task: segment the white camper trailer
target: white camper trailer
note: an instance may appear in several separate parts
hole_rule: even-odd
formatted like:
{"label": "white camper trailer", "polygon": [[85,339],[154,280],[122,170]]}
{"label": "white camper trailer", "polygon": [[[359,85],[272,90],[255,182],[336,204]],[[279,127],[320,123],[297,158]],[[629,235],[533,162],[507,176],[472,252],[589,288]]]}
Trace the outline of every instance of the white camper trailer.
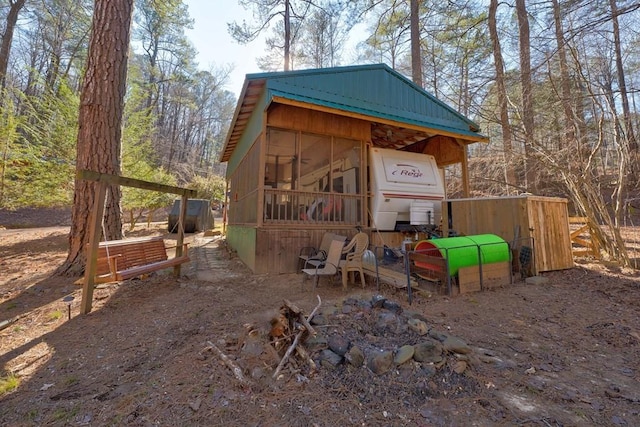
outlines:
{"label": "white camper trailer", "polygon": [[420,227],[433,227],[439,224],[442,210],[441,203],[445,196],[443,182],[434,157],[430,155],[389,149],[370,148],[370,157],[371,213],[373,222],[372,226],[382,231],[395,230],[397,225],[404,224]]}

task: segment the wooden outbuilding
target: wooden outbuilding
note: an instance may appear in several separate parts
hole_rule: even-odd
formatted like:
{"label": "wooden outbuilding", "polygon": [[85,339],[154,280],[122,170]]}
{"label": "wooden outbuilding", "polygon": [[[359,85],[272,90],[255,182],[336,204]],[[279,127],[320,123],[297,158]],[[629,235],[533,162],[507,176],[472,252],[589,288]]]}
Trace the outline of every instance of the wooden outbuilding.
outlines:
{"label": "wooden outbuilding", "polygon": [[[468,193],[467,144],[487,141],[476,124],[414,84],[410,80],[383,64],[251,74],[246,77],[220,160],[227,163],[228,193],[226,223],[227,241],[244,263],[256,273],[283,273],[296,271],[299,248],[317,245],[326,231],[352,236],[359,226],[373,238],[381,233],[372,233],[369,206],[368,150],[376,147],[430,154],[434,156],[439,168],[458,163],[462,166],[463,189]],[[320,218],[311,218],[310,213],[315,200],[326,195],[341,208],[339,216],[330,210]]]}
{"label": "wooden outbuilding", "polygon": [[516,259],[520,256],[523,247],[531,249],[531,274],[535,275],[541,272],[565,269],[574,267],[570,230],[567,199],[562,198],[527,195],[518,196],[479,198],[451,199],[443,201],[443,216],[444,234],[448,235],[450,230],[462,235],[473,235],[489,233],[498,235],[510,244]]}

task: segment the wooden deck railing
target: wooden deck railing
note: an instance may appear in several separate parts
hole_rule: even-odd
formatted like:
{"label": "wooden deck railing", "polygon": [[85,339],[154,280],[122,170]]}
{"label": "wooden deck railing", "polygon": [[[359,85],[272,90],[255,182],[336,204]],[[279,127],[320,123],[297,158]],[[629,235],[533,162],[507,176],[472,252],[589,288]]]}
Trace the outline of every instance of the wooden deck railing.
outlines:
{"label": "wooden deck railing", "polygon": [[264,210],[264,224],[271,224],[301,223],[316,224],[345,225],[361,225],[363,221],[362,207],[364,206],[365,197],[361,195],[336,193],[316,192],[303,192],[291,190],[271,189],[265,189]]}

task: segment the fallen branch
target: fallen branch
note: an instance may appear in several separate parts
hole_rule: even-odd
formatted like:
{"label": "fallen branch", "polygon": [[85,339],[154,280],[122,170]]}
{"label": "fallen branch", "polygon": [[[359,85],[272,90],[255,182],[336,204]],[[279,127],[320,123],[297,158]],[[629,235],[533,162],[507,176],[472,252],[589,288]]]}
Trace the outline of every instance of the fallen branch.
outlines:
{"label": "fallen branch", "polygon": [[298,317],[299,320],[309,333],[311,335],[315,336],[316,334],[314,329],[310,324],[308,320],[311,318],[306,319],[302,310],[288,300],[286,298],[284,301],[285,306]]}
{"label": "fallen branch", "polygon": [[287,350],[276,369],[272,377],[275,378],[279,375],[280,371],[288,359],[290,355],[296,347],[300,339],[304,332],[305,331],[300,331],[296,336],[293,342],[289,348]]}
{"label": "fallen branch", "polygon": [[19,315],[9,319],[5,320],[1,322],[0,323],[0,330],[2,330],[8,327],[19,320],[23,316]]}
{"label": "fallen branch", "polygon": [[[298,332],[292,344],[287,350],[279,364],[276,369],[272,377],[275,379],[279,374],[281,370],[291,354],[296,348],[301,338],[305,331],[305,330]],[[311,320],[321,306],[321,299],[318,294],[318,304],[311,313],[306,320],[308,322]],[[302,315],[301,318],[305,318]],[[311,366],[315,366],[315,363]]]}
{"label": "fallen branch", "polygon": [[317,365],[309,355],[307,351],[302,346],[298,346],[296,349],[297,354],[303,359],[305,360],[310,367],[311,368],[311,372],[315,372],[317,368]]}
{"label": "fallen branch", "polygon": [[220,350],[216,345],[209,341],[207,341],[208,348],[210,348],[215,351],[224,363],[230,368],[237,380],[241,382],[244,385],[250,386],[251,384],[244,376],[240,367],[236,365],[233,361]]}

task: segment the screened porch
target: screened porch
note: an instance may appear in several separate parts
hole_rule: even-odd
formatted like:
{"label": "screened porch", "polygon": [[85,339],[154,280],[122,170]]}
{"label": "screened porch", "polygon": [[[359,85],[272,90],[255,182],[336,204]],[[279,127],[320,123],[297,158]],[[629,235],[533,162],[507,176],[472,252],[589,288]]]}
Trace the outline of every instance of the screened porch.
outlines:
{"label": "screened porch", "polygon": [[361,225],[363,218],[364,196],[360,194],[360,183],[364,181],[361,175],[364,162],[362,152],[363,142],[356,140],[283,129],[269,128],[267,132],[264,174],[264,210],[263,220],[265,225],[272,224],[292,223]]}

